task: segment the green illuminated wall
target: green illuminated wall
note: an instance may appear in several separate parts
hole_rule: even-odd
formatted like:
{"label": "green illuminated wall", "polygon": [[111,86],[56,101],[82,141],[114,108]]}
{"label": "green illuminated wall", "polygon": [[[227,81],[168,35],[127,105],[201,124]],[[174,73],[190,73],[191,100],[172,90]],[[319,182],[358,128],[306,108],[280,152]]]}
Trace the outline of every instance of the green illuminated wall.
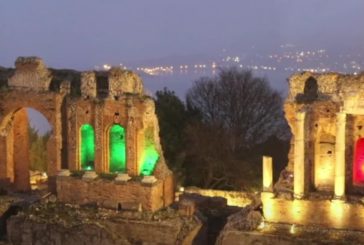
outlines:
{"label": "green illuminated wall", "polygon": [[116,124],[111,127],[110,131],[109,140],[109,166],[110,172],[125,172],[126,164],[126,156],[125,135],[125,129],[121,126]]}
{"label": "green illuminated wall", "polygon": [[159,154],[156,149],[155,146],[153,138],[153,129],[148,129],[145,136],[145,144],[143,153],[142,162],[141,175],[145,176],[152,175],[154,171],[156,165],[159,159]]}
{"label": "green illuminated wall", "polygon": [[159,155],[154,146],[155,145],[151,145],[151,146],[145,148],[144,150],[142,166],[141,174],[144,176],[152,175],[153,172],[156,164],[159,158]]}
{"label": "green illuminated wall", "polygon": [[95,149],[95,136],[93,127],[89,124],[85,124],[81,126],[81,147],[80,151],[81,167],[82,170],[92,170],[94,169]]}

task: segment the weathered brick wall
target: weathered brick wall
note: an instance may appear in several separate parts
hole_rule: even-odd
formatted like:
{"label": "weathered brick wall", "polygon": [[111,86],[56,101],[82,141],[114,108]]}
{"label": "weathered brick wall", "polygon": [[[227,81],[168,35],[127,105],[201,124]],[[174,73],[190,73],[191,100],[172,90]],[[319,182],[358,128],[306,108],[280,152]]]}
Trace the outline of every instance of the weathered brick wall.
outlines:
{"label": "weathered brick wall", "polygon": [[[284,106],[285,116],[293,134],[291,141],[291,146],[288,158],[288,164],[286,170],[293,173],[294,169],[295,153],[295,134],[297,127],[296,114],[301,111],[305,113],[304,131],[305,143],[304,155],[305,167],[304,177],[305,193],[314,190],[334,192],[334,169],[336,153],[335,151],[337,123],[337,113],[341,111],[346,115],[345,124],[345,186],[347,194],[364,194],[364,189],[362,185],[355,185],[353,182],[353,166],[356,141],[364,135],[363,119],[364,111],[364,74],[348,75],[336,73],[318,73],[304,72],[292,75],[289,80],[289,93]],[[313,81],[314,86],[308,86],[310,81]],[[310,91],[310,87],[315,91]]]}
{"label": "weathered brick wall", "polygon": [[117,209],[119,204],[123,207],[123,204],[128,204],[133,203],[142,205],[143,210],[155,211],[168,206],[173,202],[174,198],[171,186],[170,179],[163,180],[159,180],[155,183],[151,185],[143,184],[139,181],[132,180],[125,183],[117,183],[114,181],[102,179],[89,180],[85,180],[75,177],[58,176],[57,179],[57,194],[58,198],[61,202],[79,204],[96,203],[101,207]]}
{"label": "weathered brick wall", "polygon": [[51,80],[52,79],[50,73],[41,58],[35,57],[18,57],[15,63],[16,68],[15,73],[8,81],[9,86],[18,89],[27,89],[39,91],[48,91]]}
{"label": "weathered brick wall", "polygon": [[[165,162],[159,139],[159,128],[153,99],[144,94],[142,80],[138,75],[132,72],[116,68],[102,74],[106,80],[100,80],[100,72],[94,71],[80,73],[76,71],[48,69],[40,58],[34,57],[19,57],[16,62],[16,69],[8,78],[8,87],[0,92],[0,171],[0,179],[13,181],[14,177],[22,183],[19,188],[26,189],[29,182],[24,173],[29,171],[29,164],[28,155],[29,143],[23,131],[28,125],[25,118],[16,121],[12,119],[18,110],[22,109],[26,113],[25,108],[33,108],[44,115],[52,127],[52,134],[47,142],[48,170],[49,182],[55,187],[56,176],[62,167],[72,170],[80,170],[80,147],[81,143],[80,128],[85,124],[89,124],[94,128],[95,136],[95,173],[109,173],[109,130],[112,125],[117,124],[123,126],[126,132],[126,172],[129,176],[138,178],[141,174],[144,153],[146,155],[146,146],[154,147],[159,156],[154,173],[149,166],[147,175],[153,175],[158,181],[152,186],[145,186],[139,182],[131,181],[124,185],[99,180],[90,182],[69,178],[60,180],[58,191],[62,199],[66,201],[83,203],[92,200],[100,202],[102,206],[116,207],[119,202],[134,201],[140,202],[147,210],[155,210],[170,204],[174,199],[174,186],[172,173],[168,168]],[[108,96],[101,95],[98,86],[103,88],[101,82],[108,82]],[[22,171],[21,177],[16,176]],[[108,204],[106,199],[110,199]]]}

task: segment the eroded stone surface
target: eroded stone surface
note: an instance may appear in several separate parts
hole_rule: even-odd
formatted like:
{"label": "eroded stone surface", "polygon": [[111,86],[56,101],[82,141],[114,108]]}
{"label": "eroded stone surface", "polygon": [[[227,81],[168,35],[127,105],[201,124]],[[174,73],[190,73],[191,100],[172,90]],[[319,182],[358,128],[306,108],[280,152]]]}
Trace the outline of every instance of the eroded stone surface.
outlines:
{"label": "eroded stone surface", "polygon": [[48,91],[51,80],[51,75],[44,63],[40,58],[36,57],[18,57],[15,63],[15,73],[9,80],[8,85],[13,88],[20,89],[30,89],[38,91]]}
{"label": "eroded stone surface", "polygon": [[[36,57],[19,57],[15,64],[15,69],[0,69],[0,181],[16,184],[13,180],[27,180],[26,174],[29,167],[29,159],[25,155],[27,140],[25,130],[19,131],[23,126],[27,127],[27,122],[25,118],[18,120],[22,111],[29,107],[37,110],[45,116],[53,129],[47,144],[48,167],[47,172],[50,182],[56,185],[56,177],[61,169],[68,169],[72,171],[86,170],[81,163],[81,127],[87,125],[93,128],[94,134],[94,159],[87,160],[94,165],[86,168],[96,173],[90,180],[95,180],[99,174],[108,174],[110,170],[110,130],[113,125],[120,125],[125,131],[125,147],[126,165],[125,174],[137,178],[147,175],[153,175],[157,181],[164,184],[153,195],[158,197],[148,201],[157,202],[146,206],[160,208],[170,204],[174,199],[173,194],[174,186],[172,173],[166,165],[160,143],[159,134],[159,127],[153,99],[144,94],[142,80],[138,75],[130,71],[114,68],[107,72],[92,71],[80,72],[72,70],[47,68],[43,61]],[[64,187],[58,189],[61,199],[69,194],[62,195],[64,190],[70,193],[78,193],[77,188],[68,188]],[[126,188],[123,192],[131,192],[127,196],[134,196],[133,192],[138,193],[138,188],[143,189],[142,185],[130,189]],[[147,148],[155,155],[153,160],[146,161]],[[64,185],[64,176],[59,176],[61,185]],[[22,183],[17,190],[27,190]],[[109,197],[101,195],[105,199],[97,202],[103,203]],[[84,202],[79,200],[71,199],[75,202]],[[163,197],[164,193],[168,193],[167,197]],[[14,132],[18,132],[14,137]]]}
{"label": "eroded stone surface", "polygon": [[[344,148],[344,178],[345,194],[364,194],[364,190],[362,186],[353,184],[353,166],[355,149],[355,145],[358,139],[364,137],[364,128],[362,125],[364,121],[364,74],[358,75],[347,75],[335,73],[317,73],[306,72],[292,75],[289,80],[289,93],[284,106],[285,115],[289,125],[293,134],[290,151],[288,156],[289,160],[287,168],[280,176],[280,181],[276,184],[275,189],[279,191],[293,192],[293,180],[295,160],[298,156],[295,152],[297,134],[299,128],[297,116],[300,111],[306,115],[303,124],[304,136],[304,152],[302,157],[304,160],[303,170],[299,172],[303,175],[302,183],[305,193],[315,190],[328,192],[337,195],[334,191],[335,179],[335,166],[338,155],[337,149]],[[343,122],[344,134],[338,139],[340,130],[338,127],[338,113],[342,113],[345,117]],[[339,189],[344,187],[336,188],[337,193]],[[343,146],[338,146],[339,142]]]}
{"label": "eroded stone surface", "polygon": [[201,228],[201,223],[196,217],[187,219],[179,216],[175,210],[171,209],[162,210],[156,213],[142,212],[117,212],[109,210],[90,208],[92,207],[80,207],[47,202],[49,203],[35,205],[30,210],[13,217],[8,222],[9,240],[13,245],[28,244],[67,244],[71,245],[76,244],[162,244],[191,244],[193,238],[196,234],[195,230]]}

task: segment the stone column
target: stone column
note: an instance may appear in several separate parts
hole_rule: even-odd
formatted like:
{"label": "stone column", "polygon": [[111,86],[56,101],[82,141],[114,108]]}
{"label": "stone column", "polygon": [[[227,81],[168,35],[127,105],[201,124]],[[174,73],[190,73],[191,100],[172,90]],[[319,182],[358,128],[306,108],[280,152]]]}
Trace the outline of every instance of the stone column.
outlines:
{"label": "stone column", "polygon": [[[62,166],[62,160],[61,156],[62,152],[62,113],[61,108],[63,97],[58,94],[54,96],[53,101],[55,108],[54,115],[48,117],[52,119],[50,121],[53,126],[53,130],[52,134],[47,143],[48,165],[47,171],[48,177],[48,189],[55,193],[56,191],[56,177]],[[50,113],[47,114],[50,115]]]}
{"label": "stone column", "polygon": [[0,116],[0,124],[1,128],[0,129],[0,180],[8,183],[14,181],[14,148],[13,125],[13,119],[10,118],[14,113],[10,113],[9,116],[2,118]]}
{"label": "stone column", "polygon": [[30,184],[30,176],[29,172],[30,164],[29,143],[28,120],[28,115],[27,110],[23,108],[15,113],[13,131],[15,142],[13,145],[14,155],[14,179],[15,189],[18,191],[28,191],[31,189]]}
{"label": "stone column", "polygon": [[272,192],[273,188],[273,173],[272,158],[268,156],[263,156],[263,191],[266,192]]}
{"label": "stone column", "polygon": [[345,192],[345,144],[346,114],[343,112],[339,112],[338,114],[337,112],[336,132],[335,155],[335,185],[334,192],[335,198],[340,199],[344,198]]}
{"label": "stone column", "polygon": [[127,173],[131,176],[137,176],[139,175],[137,159],[138,159],[137,154],[137,134],[136,123],[137,125],[136,118],[136,111],[133,107],[133,105],[131,105],[128,110],[128,115],[126,131],[126,165]]}
{"label": "stone column", "polygon": [[0,135],[0,180],[5,180],[8,178],[7,173],[7,138],[4,136]]}
{"label": "stone column", "polygon": [[62,147],[62,114],[61,107],[63,100],[63,96],[57,95],[55,99],[56,110],[54,129],[53,127],[53,132],[55,139],[55,146],[54,144],[55,150],[55,155],[56,153],[55,160],[55,168],[53,174],[56,176],[61,169],[62,165],[61,151]]}
{"label": "stone column", "polygon": [[295,136],[294,155],[294,197],[299,199],[303,197],[305,193],[305,136],[304,138],[305,132],[305,112],[296,112],[296,118],[295,133],[294,138]]}
{"label": "stone column", "polygon": [[107,158],[105,153],[106,149],[109,144],[105,138],[108,131],[105,127],[103,121],[103,115],[104,117],[103,109],[103,105],[101,104],[96,104],[95,109],[95,129],[94,127],[95,133],[95,171],[98,173],[104,172],[108,172],[108,167]]}
{"label": "stone column", "polygon": [[78,170],[78,163],[77,144],[79,135],[77,129],[76,130],[77,124],[77,107],[75,103],[71,102],[68,107],[67,110],[67,120],[70,122],[66,125],[68,126],[67,132],[68,142],[68,147],[67,145],[68,151],[68,167],[70,171]]}

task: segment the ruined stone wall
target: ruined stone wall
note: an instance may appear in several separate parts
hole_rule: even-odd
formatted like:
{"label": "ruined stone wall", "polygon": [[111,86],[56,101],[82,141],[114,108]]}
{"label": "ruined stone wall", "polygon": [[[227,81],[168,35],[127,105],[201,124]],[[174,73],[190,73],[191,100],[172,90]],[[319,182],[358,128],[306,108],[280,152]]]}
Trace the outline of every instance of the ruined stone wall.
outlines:
{"label": "ruined stone wall", "polygon": [[41,59],[36,57],[19,57],[14,64],[16,68],[15,73],[9,80],[8,85],[13,88],[17,89],[28,90],[44,91],[48,91],[51,80],[51,76],[50,73]]}
{"label": "ruined stone wall", "polygon": [[194,187],[189,187],[191,188],[186,188],[183,193],[198,194],[203,196],[214,197],[221,197],[226,199],[227,201],[227,205],[231,206],[244,207],[245,207],[252,203],[252,197],[250,193],[238,191],[227,191],[208,189],[201,189]]}
{"label": "ruined stone wall", "polygon": [[68,133],[69,144],[68,147],[68,158],[70,170],[80,170],[80,165],[79,161],[80,155],[79,149],[80,141],[80,129],[82,125],[87,124],[92,125],[95,131],[95,143],[96,147],[95,162],[95,171],[99,173],[104,172],[109,172],[109,143],[109,129],[115,124],[121,125],[126,131],[127,161],[127,173],[131,176],[138,176],[140,175],[143,152],[146,140],[150,144],[154,144],[160,156],[154,175],[158,178],[169,175],[171,173],[166,166],[163,155],[160,143],[158,121],[155,112],[154,104],[153,100],[147,97],[141,97],[133,95],[125,95],[115,100],[103,100],[103,101],[87,99],[76,99],[70,100],[67,115],[69,124]]}
{"label": "ruined stone wall", "polygon": [[81,94],[83,98],[96,98],[97,96],[97,87],[96,74],[93,72],[83,72],[81,75]]}
{"label": "ruined stone wall", "polygon": [[[16,123],[23,127],[27,126],[27,120],[14,121],[17,111],[30,107],[43,114],[52,127],[52,132],[47,144],[48,168],[49,181],[53,183],[55,189],[56,177],[63,166],[72,171],[88,171],[92,170],[99,174],[110,172],[110,128],[114,125],[120,125],[125,129],[126,167],[124,178],[137,177],[144,175],[154,175],[144,181],[151,183],[164,183],[161,185],[157,184],[146,197],[151,204],[145,204],[148,209],[155,210],[173,201],[174,185],[172,172],[168,168],[165,162],[159,138],[159,128],[154,106],[154,100],[144,94],[142,80],[138,75],[130,71],[114,68],[107,72],[90,71],[82,72],[67,70],[48,69],[40,58],[34,57],[19,57],[15,64],[16,69],[9,75],[7,85],[0,92],[0,171],[0,179],[12,182],[17,172],[21,171],[25,173],[29,170],[29,160],[24,160],[28,151],[28,139],[20,137]],[[92,127],[94,134],[95,156],[92,169],[82,169],[81,162],[81,149],[82,145],[81,128],[85,124]],[[88,193],[96,200],[104,202],[108,197],[102,194],[104,188],[115,188],[115,194],[131,193],[125,197],[132,199],[136,192],[143,196],[145,189],[140,183],[136,187],[132,185],[111,187],[103,184],[95,186],[96,192]],[[73,195],[77,188],[64,187],[65,181],[60,181],[63,188],[59,188],[58,193],[62,196]],[[153,158],[145,160],[148,148]],[[143,169],[143,165],[148,167],[147,171]],[[103,197],[102,201],[97,196]]]}
{"label": "ruined stone wall", "polygon": [[124,94],[141,94],[143,91],[143,87],[142,83],[141,78],[134,73],[130,71],[121,69],[122,68],[112,68],[109,72],[108,76],[109,84],[109,95],[111,98],[115,98],[123,95]]}
{"label": "ruined stone wall", "polygon": [[352,180],[355,142],[364,135],[362,117],[364,114],[364,75],[345,75],[334,73],[326,73],[320,74],[308,72],[292,75],[289,80],[289,93],[284,106],[285,115],[289,125],[293,134],[289,156],[289,161],[286,169],[289,173],[294,171],[295,133],[297,130],[296,112],[305,112],[304,133],[305,131],[305,169],[304,173],[305,185],[305,191],[315,190],[324,191],[333,191],[334,186],[335,168],[335,151],[337,124],[337,113],[342,112],[346,113],[346,117],[345,138],[346,136],[345,149],[346,187],[349,192],[362,192],[364,188],[353,186]]}
{"label": "ruined stone wall", "polygon": [[[2,132],[0,137],[5,137],[5,143],[0,148],[4,148],[2,154],[7,155],[8,159],[12,157],[9,154],[10,145],[19,143],[17,139],[12,140],[11,135],[7,133],[15,125],[13,121],[14,116],[19,109],[32,108],[40,112],[48,121],[52,127],[52,134],[48,144],[48,153],[49,157],[48,172],[49,176],[55,176],[59,170],[61,165],[61,158],[62,130],[60,110],[63,96],[59,94],[48,92],[27,91],[13,90],[3,91],[0,94],[0,107],[3,111],[2,118],[0,114],[0,132]],[[27,121],[19,122],[19,126],[27,125]],[[0,165],[11,160],[4,161],[5,162],[0,162]],[[11,165],[7,167],[11,168]]]}
{"label": "ruined stone wall", "polygon": [[[152,184],[144,184],[139,180],[131,180],[127,182],[118,183],[113,180],[98,179],[92,180],[85,180],[75,177],[64,177],[57,177],[57,188],[58,198],[61,202],[79,204],[97,203],[98,206],[113,209],[117,209],[120,204],[121,209],[123,206],[132,204],[136,206],[141,203],[143,210],[155,211],[168,206],[174,201],[174,189],[168,189],[171,185],[168,178],[165,180],[160,180]],[[77,195],[73,192],[77,189]]]}

